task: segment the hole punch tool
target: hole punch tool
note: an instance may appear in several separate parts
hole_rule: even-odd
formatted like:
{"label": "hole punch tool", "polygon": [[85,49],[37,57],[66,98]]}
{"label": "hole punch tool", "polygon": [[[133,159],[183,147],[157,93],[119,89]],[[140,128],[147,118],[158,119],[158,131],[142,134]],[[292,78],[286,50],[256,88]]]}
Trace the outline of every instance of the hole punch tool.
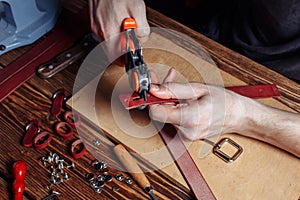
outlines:
{"label": "hole punch tool", "polygon": [[144,101],[147,101],[147,94],[150,90],[151,81],[149,72],[147,64],[144,61],[142,54],[142,46],[135,33],[135,29],[137,28],[135,20],[132,18],[127,18],[123,20],[122,27],[123,34],[121,38],[121,49],[124,54],[122,58],[125,65],[126,71],[128,75],[130,87],[132,88],[134,92],[138,94],[140,98],[144,99]]}

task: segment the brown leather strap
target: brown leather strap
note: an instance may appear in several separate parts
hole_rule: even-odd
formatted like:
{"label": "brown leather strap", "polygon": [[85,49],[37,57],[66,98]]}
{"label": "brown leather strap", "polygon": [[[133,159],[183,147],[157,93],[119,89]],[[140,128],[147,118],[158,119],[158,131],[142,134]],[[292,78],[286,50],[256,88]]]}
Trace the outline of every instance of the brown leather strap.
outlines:
{"label": "brown leather strap", "polygon": [[[199,200],[215,200],[216,198],[209,187],[205,180],[203,176],[194,162],[191,156],[180,138],[177,134],[175,127],[170,124],[166,124],[161,131],[160,129],[160,134],[163,140],[167,146],[170,152],[175,160],[178,167],[189,186],[195,197]],[[160,127],[159,125],[155,127]]]}

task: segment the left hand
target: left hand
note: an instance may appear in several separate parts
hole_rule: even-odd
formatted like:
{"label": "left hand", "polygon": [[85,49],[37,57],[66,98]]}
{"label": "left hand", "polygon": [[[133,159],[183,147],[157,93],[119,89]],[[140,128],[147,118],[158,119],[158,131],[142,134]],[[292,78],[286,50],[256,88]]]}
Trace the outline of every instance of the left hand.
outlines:
{"label": "left hand", "polygon": [[[237,94],[226,90],[224,88],[210,85],[206,85],[199,83],[179,83],[171,82],[176,78],[176,73],[174,69],[171,69],[165,79],[163,85],[151,85],[150,93],[153,95],[163,99],[177,98],[178,99],[184,99],[185,103],[175,105],[173,104],[161,104],[151,105],[149,108],[150,117],[154,120],[166,123],[170,123],[177,127],[184,137],[190,140],[194,140],[231,131],[240,130],[243,118],[243,112],[244,108],[240,101],[247,99]],[[157,83],[157,77],[152,82]]]}

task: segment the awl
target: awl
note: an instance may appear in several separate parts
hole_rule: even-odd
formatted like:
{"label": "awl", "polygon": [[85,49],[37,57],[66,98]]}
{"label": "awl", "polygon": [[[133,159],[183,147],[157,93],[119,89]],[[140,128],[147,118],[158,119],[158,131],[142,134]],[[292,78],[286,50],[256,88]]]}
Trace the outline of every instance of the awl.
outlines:
{"label": "awl", "polygon": [[149,180],[147,178],[140,167],[138,165],[136,161],[125,148],[123,145],[119,144],[114,148],[114,151],[117,156],[121,162],[131,175],[137,184],[141,186],[151,197],[153,200],[157,200],[158,199],[153,192],[153,189],[151,188]]}

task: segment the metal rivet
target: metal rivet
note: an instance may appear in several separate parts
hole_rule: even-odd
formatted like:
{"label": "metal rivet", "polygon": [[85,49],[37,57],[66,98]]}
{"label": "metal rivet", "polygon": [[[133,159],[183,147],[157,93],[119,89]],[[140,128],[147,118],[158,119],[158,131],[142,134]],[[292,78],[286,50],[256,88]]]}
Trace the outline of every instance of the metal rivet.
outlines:
{"label": "metal rivet", "polygon": [[112,175],[106,175],[105,178],[106,183],[107,182],[111,182],[112,180]]}
{"label": "metal rivet", "polygon": [[98,170],[99,171],[103,170],[102,169],[102,167],[101,163],[97,163],[95,164],[94,165],[94,169]]}
{"label": "metal rivet", "polygon": [[66,180],[69,180],[70,179],[70,175],[67,173],[65,173],[63,178]]}
{"label": "metal rivet", "polygon": [[94,188],[94,191],[97,193],[101,193],[102,191],[102,189],[100,188]]}
{"label": "metal rivet", "polygon": [[86,178],[88,181],[92,181],[94,178],[94,174],[92,173],[88,173],[86,174]]}
{"label": "metal rivet", "polygon": [[73,162],[69,165],[65,167],[68,168],[73,168],[74,170],[75,166],[75,163]]}
{"label": "metal rivet", "polygon": [[119,186],[115,186],[113,187],[112,188],[113,191],[117,191],[121,188]]}
{"label": "metal rivet", "polygon": [[124,181],[124,182],[128,184],[132,184],[133,182],[132,178],[128,177],[126,177]]}
{"label": "metal rivet", "polygon": [[105,181],[105,176],[101,175],[100,174],[97,178],[97,181]]}
{"label": "metal rivet", "polygon": [[93,145],[98,146],[100,145],[101,141],[99,138],[95,138],[97,139],[93,140],[92,144],[93,142]]}
{"label": "metal rivet", "polygon": [[97,187],[102,187],[106,184],[105,183],[104,181],[97,181]]}
{"label": "metal rivet", "polygon": [[6,46],[2,44],[0,46],[0,50],[3,51],[6,49]]}
{"label": "metal rivet", "polygon": [[122,174],[118,174],[114,177],[119,181],[123,181],[124,179],[123,175]]}
{"label": "metal rivet", "polygon": [[93,188],[97,188],[97,182],[95,181],[91,181],[90,183],[90,187]]}

